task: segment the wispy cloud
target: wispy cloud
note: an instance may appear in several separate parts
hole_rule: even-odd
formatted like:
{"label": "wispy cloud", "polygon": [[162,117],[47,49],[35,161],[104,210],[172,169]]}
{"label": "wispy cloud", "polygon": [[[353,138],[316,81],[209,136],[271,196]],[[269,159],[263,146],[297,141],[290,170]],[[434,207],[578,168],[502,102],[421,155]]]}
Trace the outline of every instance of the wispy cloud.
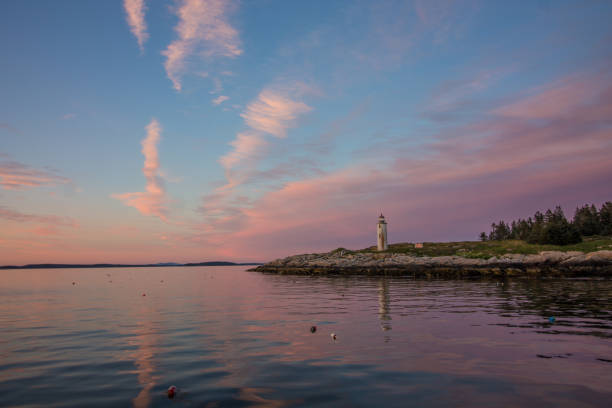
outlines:
{"label": "wispy cloud", "polygon": [[228,98],[230,97],[224,95],[220,95],[220,96],[212,100],[213,104],[218,105],[219,105],[225,101],[231,98]]}
{"label": "wispy cloud", "polygon": [[55,172],[51,170],[44,170],[36,169],[22,163],[12,160],[7,156],[0,155],[0,186],[6,189],[22,189],[32,187],[38,187],[48,185],[68,184],[72,181],[65,177],[59,175]]}
{"label": "wispy cloud", "polygon": [[243,132],[238,134],[236,138],[230,144],[234,149],[219,159],[224,168],[230,169],[236,166],[240,163],[246,162],[262,149],[267,143],[264,139],[263,136],[255,132]]}
{"label": "wispy cloud", "polygon": [[22,133],[20,130],[11,125],[7,123],[0,123],[0,129],[3,129],[11,133],[18,134],[16,135],[21,135]]}
{"label": "wispy cloud", "polygon": [[141,52],[144,52],[144,44],[148,38],[147,27],[145,19],[145,15],[147,8],[145,4],[145,0],[124,0],[124,7],[126,14],[127,21],[131,31],[136,38]]}
{"label": "wispy cloud", "polygon": [[311,110],[309,106],[302,102],[294,100],[288,95],[286,91],[273,89],[266,89],[261,92],[256,100],[248,105],[246,111],[241,114],[247,125],[255,130],[281,138],[286,137],[286,132],[289,127],[293,126],[298,116]]}
{"label": "wispy cloud", "polygon": [[70,217],[50,215],[39,215],[26,213],[5,207],[0,205],[0,218],[9,221],[22,223],[26,222],[42,224],[55,227],[75,227],[78,225],[76,221]]}
{"label": "wispy cloud", "polygon": [[147,135],[142,141],[142,152],[145,158],[144,166],[142,170],[146,180],[146,192],[137,192],[118,194],[113,194],[112,197],[121,200],[127,205],[135,208],[144,215],[151,215],[156,216],[167,222],[169,211],[167,198],[163,180],[161,176],[160,165],[157,145],[158,145],[161,135],[161,127],[159,123],[155,118],[146,127]]}
{"label": "wispy cloud", "polygon": [[189,58],[196,53],[205,57],[221,56],[233,58],[242,54],[241,46],[238,32],[228,21],[228,14],[233,7],[229,0],[181,0],[177,12],[179,23],[175,28],[178,38],[169,45],[162,53],[167,58],[164,65],[168,76],[177,92],[182,90],[181,80],[186,68]]}
{"label": "wispy cloud", "polygon": [[514,103],[500,107],[493,112],[497,114],[508,118],[523,119],[537,119],[544,120],[560,118],[566,115],[572,111],[578,103],[589,102],[602,93],[598,85],[604,80],[600,74],[588,77],[580,76],[564,78],[553,83],[537,89],[530,95]]}
{"label": "wispy cloud", "polygon": [[[219,162],[225,170],[226,183],[207,196],[203,197],[203,204],[200,208],[201,212],[209,218],[209,225],[214,225],[214,229],[234,229],[240,222],[241,212],[240,208],[248,202],[242,190],[253,177],[258,176],[269,178],[271,173],[258,169],[258,165],[266,156],[270,144],[266,137],[272,135],[277,138],[286,138],[288,129],[295,126],[299,116],[313,109],[300,100],[307,93],[314,92],[310,87],[297,82],[288,84],[270,86],[261,91],[257,98],[249,104],[241,115],[249,129],[237,134],[236,138],[230,143],[232,150],[220,157]],[[286,171],[286,168],[279,169],[280,172]]]}
{"label": "wispy cloud", "polygon": [[[478,114],[491,107],[492,101],[487,98],[490,89],[513,71],[513,67],[504,67],[497,69],[483,69],[475,72],[471,70],[470,74],[441,82],[435,89],[422,107],[421,116],[437,123],[448,123],[458,119],[464,119],[471,114]],[[500,100],[495,103],[496,105],[504,101]]]}
{"label": "wispy cloud", "polygon": [[255,170],[257,161],[261,158],[267,144],[265,136],[270,135],[280,138],[285,138],[289,128],[294,126],[299,115],[309,112],[311,107],[298,100],[308,88],[299,82],[291,85],[281,87],[275,86],[264,89],[253,102],[249,104],[241,115],[250,129],[240,133],[230,144],[233,148],[230,152],[221,157],[219,161],[225,169],[228,182],[224,189],[233,188],[247,179],[249,173]]}
{"label": "wispy cloud", "polygon": [[[317,176],[290,182],[235,210],[223,219],[224,224],[235,228],[224,237],[237,252],[246,257],[273,257],[296,251],[326,250],[340,245],[364,246],[372,242],[371,223],[380,206],[393,219],[392,239],[397,241],[475,238],[492,218],[525,216],[536,210],[560,204],[572,206],[591,200],[609,195],[609,176],[612,172],[612,90],[612,80],[609,75],[590,80],[591,75],[585,74],[566,78],[537,89],[528,95],[504,106],[484,111],[480,119],[468,124],[444,129],[434,142],[425,144],[416,154],[400,150],[393,152],[386,160],[355,163],[349,167]],[[541,112],[534,101],[557,101]]]}

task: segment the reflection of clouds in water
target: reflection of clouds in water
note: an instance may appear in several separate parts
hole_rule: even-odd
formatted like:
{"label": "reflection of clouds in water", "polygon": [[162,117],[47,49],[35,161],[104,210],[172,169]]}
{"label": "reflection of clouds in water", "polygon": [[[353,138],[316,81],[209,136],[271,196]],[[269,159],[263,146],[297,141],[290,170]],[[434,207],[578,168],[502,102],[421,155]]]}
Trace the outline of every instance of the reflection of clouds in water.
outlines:
{"label": "reflection of clouds in water", "polygon": [[[108,284],[107,270],[4,271],[7,277],[0,292],[12,294],[0,299],[0,321],[9,322],[0,340],[7,361],[0,365],[0,386],[13,391],[4,395],[3,405],[59,406],[65,400],[67,379],[82,378],[77,391],[88,394],[82,406],[93,405],[145,407],[169,402],[161,392],[174,383],[182,390],[178,402],[193,406],[286,406],[345,405],[357,395],[359,405],[399,405],[408,399],[418,406],[425,391],[437,397],[440,405],[490,406],[495,405],[530,406],[579,406],[587,391],[595,407],[610,405],[610,364],[598,359],[610,359],[610,322],[612,318],[612,283],[608,280],[510,280],[501,288],[491,280],[421,280],[393,277],[320,277],[265,275],[245,272],[240,267],[204,268],[163,268],[112,270],[113,285]],[[541,359],[537,355],[556,356],[573,353],[565,358]],[[329,338],[331,332],[339,334],[336,343]],[[549,316],[557,316],[556,324],[550,325]],[[394,330],[381,332],[381,326],[390,327]],[[457,394],[468,399],[456,401]],[[308,329],[316,324],[316,334]]]}
{"label": "reflection of clouds in water", "polygon": [[138,347],[131,356],[137,368],[138,380],[142,388],[138,395],[132,400],[134,408],[149,407],[151,400],[151,391],[159,377],[155,372],[156,367],[154,359],[157,348],[158,339],[150,319],[140,322],[134,333],[134,337],[129,340],[130,344]]}

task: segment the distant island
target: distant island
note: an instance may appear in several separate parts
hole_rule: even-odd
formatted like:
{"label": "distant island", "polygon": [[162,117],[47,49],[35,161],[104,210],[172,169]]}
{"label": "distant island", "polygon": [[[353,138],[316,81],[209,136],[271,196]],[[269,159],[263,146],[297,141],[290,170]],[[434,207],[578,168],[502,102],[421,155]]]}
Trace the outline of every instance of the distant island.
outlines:
{"label": "distant island", "polygon": [[170,266],[177,267],[202,266],[246,266],[263,265],[260,263],[238,263],[222,261],[209,261],[211,262],[189,263],[184,264],[171,262],[166,263],[146,264],[108,264],[104,263],[98,264],[31,264],[19,266],[5,265],[7,266],[0,266],[0,269],[43,269],[66,268],[97,268],[142,267],[166,267]]}

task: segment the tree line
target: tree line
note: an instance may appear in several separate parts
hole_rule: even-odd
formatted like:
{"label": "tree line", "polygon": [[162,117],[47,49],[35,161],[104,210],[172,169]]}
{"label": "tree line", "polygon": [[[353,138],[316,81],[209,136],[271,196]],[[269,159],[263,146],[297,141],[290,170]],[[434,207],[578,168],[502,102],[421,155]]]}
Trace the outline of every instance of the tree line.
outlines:
{"label": "tree line", "polygon": [[515,220],[508,224],[503,221],[491,224],[491,230],[488,235],[484,232],[480,233],[480,241],[519,239],[534,244],[546,244],[563,245],[581,242],[583,237],[598,235],[612,235],[612,202],[605,202],[599,210],[592,204],[576,208],[572,221],[567,220],[561,207],[557,206],[552,212],[549,208],[544,214],[537,210],[533,217]]}

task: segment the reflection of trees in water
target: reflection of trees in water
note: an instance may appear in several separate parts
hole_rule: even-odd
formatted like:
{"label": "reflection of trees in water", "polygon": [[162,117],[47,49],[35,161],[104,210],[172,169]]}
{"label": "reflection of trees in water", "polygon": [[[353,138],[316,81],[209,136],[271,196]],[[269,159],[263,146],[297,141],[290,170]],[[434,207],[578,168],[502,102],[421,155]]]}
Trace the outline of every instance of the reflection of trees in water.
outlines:
{"label": "reflection of trees in water", "polygon": [[560,315],[570,317],[579,317],[612,320],[612,282],[605,280],[546,280],[535,279],[527,280],[508,281],[504,286],[500,286],[500,291],[496,294],[505,301],[498,305],[501,311],[523,314],[531,314],[535,312],[543,316]]}
{"label": "reflection of trees in water", "polygon": [[[565,334],[586,335],[605,338],[612,338],[612,281],[607,280],[577,279],[566,279],[562,280],[526,280],[508,281],[496,294],[502,301],[495,305],[495,314],[511,314],[525,316],[534,315],[538,316],[538,321],[528,323],[525,327],[540,327],[545,328],[547,334]],[[553,325],[547,318],[555,316],[556,320]],[[507,326],[515,327],[511,323]]]}

